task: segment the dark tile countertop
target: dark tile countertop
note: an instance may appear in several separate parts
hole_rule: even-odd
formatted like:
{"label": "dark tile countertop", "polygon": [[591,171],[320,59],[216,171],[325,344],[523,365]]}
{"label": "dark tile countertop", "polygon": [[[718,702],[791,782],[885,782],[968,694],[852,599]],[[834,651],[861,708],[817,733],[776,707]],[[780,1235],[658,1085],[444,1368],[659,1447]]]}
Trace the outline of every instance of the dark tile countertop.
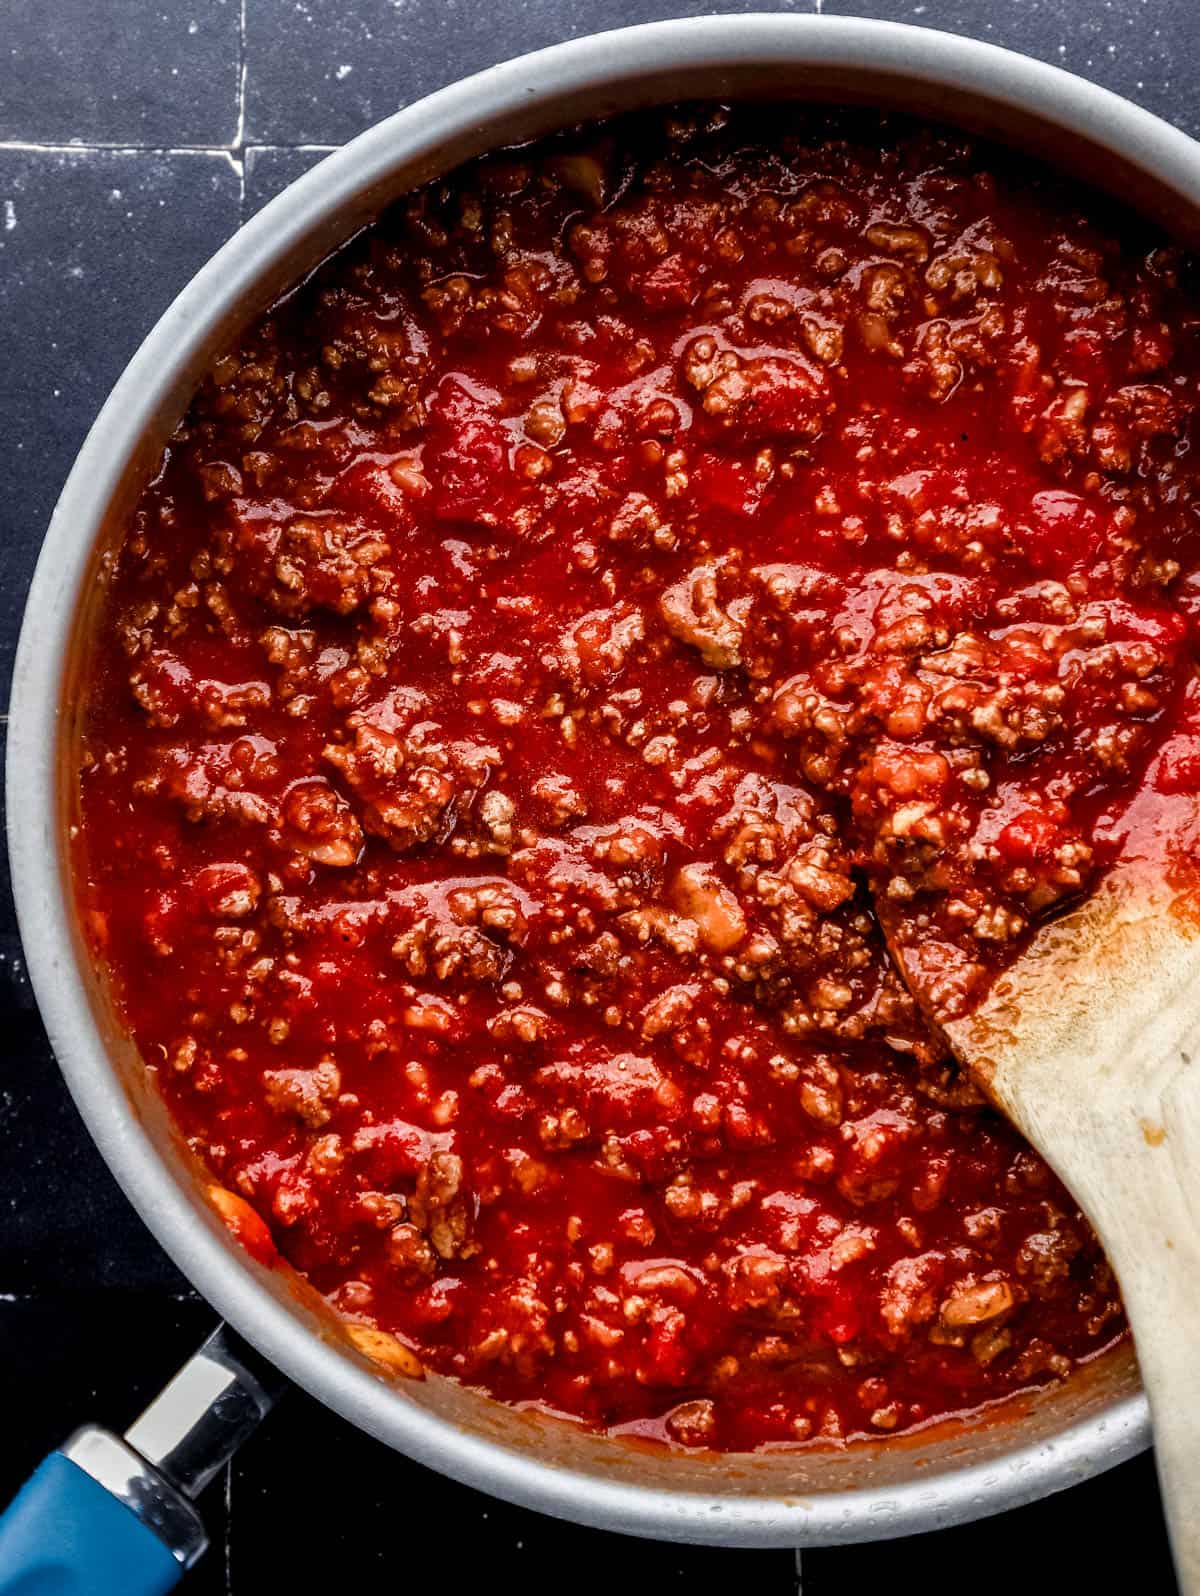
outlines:
{"label": "dark tile countertop", "polygon": [[[247,216],[329,149],[416,96],[496,60],[585,31],[714,8],[690,0],[399,0],[7,0],[0,40],[0,431],[8,464],[0,506],[0,696],[6,696],[23,598],[53,501],[87,426],[140,338],[191,274]],[[905,1542],[836,1549],[749,1553],[671,1547],[575,1528],[494,1502],[405,1461],[297,1394],[289,1397],[204,1500],[214,1548],[183,1587],[195,1596],[257,1596],[277,1588],[348,1589],[428,1563],[432,1540],[451,1586],[547,1590],[581,1568],[638,1592],[663,1585],[716,1591],[740,1576],[765,1594],[823,1596],[886,1584],[894,1592],[947,1584],[982,1596],[1018,1585],[1031,1596],[1072,1588],[1103,1596],[1136,1585],[1153,1596],[1174,1591],[1151,1463],[1147,1456],[1067,1494],[994,1521]],[[84,1419],[122,1427],[214,1322],[214,1316],[141,1227],[91,1145],[58,1077],[25,977],[5,869],[0,869],[0,1207],[0,1362],[6,1403],[0,1445],[0,1503],[47,1450]],[[1200,111],[1189,71],[1200,52],[1200,8],[1191,0],[824,0],[824,8],[942,27],[1017,47],[1102,82],[1199,135]],[[822,1],[723,3],[719,10],[822,10]]]}

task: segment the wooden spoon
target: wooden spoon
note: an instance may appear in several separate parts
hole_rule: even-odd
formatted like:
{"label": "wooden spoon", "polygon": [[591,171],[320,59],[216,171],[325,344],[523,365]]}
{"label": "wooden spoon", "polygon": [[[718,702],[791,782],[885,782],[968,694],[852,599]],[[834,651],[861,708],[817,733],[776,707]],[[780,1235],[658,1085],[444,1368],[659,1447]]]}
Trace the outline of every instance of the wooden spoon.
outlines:
{"label": "wooden spoon", "polygon": [[[941,1026],[959,1061],[1068,1186],[1099,1236],[1118,1277],[1153,1418],[1158,1468],[1181,1592],[1200,1596],[1200,924],[1195,889],[1195,815],[1164,815],[1160,806],[1141,857],[1126,856],[1090,899],[1061,919],[1045,924],[972,1014]],[[907,950],[889,933],[893,955],[918,1002],[928,1010],[933,973],[914,944]]]}

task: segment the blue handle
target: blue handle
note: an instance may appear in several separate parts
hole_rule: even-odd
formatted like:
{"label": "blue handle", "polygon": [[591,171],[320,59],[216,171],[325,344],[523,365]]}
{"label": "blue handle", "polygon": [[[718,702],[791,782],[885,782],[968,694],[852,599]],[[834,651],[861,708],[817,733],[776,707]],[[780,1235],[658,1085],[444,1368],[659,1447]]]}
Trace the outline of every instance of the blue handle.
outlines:
{"label": "blue handle", "polygon": [[26,1483],[0,1519],[0,1596],[157,1596],[172,1589],[185,1570],[160,1538],[120,1501],[74,1463],[58,1452],[50,1454]]}

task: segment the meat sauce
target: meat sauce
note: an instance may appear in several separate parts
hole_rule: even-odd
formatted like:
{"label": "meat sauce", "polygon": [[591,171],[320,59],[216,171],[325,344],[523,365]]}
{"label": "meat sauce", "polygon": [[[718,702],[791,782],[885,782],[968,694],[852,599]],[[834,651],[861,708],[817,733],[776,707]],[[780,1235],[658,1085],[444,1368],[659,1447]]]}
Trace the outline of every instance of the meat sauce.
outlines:
{"label": "meat sauce", "polygon": [[242,1237],[301,1271],[385,1364],[428,1368],[614,1432],[721,1450],[895,1433],[1066,1375],[1123,1331],[1119,1295],[1102,1252],[1066,1191],[957,1070],[891,966],[873,903],[922,975],[936,1023],[966,1013],[1040,920],[1077,900],[1200,782],[1195,647],[1200,585],[1196,514],[1197,303],[1181,253],[1099,199],[955,133],[893,118],[776,108],[691,108],[594,127],[484,159],[404,200],[255,326],[205,380],[111,559],[84,714],[77,858],[84,917],[142,1055]]}

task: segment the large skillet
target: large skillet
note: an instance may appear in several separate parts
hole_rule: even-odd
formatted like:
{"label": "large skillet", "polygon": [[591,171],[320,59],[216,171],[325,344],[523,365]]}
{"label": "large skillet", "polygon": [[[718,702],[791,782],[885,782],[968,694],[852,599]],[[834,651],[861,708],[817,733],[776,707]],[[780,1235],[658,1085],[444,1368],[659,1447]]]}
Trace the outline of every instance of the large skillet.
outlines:
{"label": "large skillet", "polygon": [[12,875],[28,965],[46,1027],[72,1094],[107,1163],[154,1234],[198,1289],[268,1361],[347,1419],[411,1457],[497,1496],[583,1523],[653,1537],[751,1547],[845,1542],[914,1533],[1004,1510],[1089,1477],[1147,1446],[1150,1426],[1130,1353],[1116,1352],[1042,1395],[1010,1402],[981,1419],[843,1452],[661,1457],[502,1405],[444,1380],[389,1379],[361,1355],[293,1278],[258,1266],[231,1238],[205,1197],[203,1177],[180,1147],[115,1017],[75,925],[67,853],[75,708],[98,568],[207,364],[270,302],[401,193],[477,153],[585,118],[686,97],[791,96],[905,108],[958,124],[1043,156],[1129,201],[1186,237],[1200,235],[1200,145],[1123,99],[1062,72],[1001,49],[925,29],[845,18],[739,15],[659,23],[580,39],[507,63],[441,91],[377,125],[301,179],[246,225],[180,293],[126,369],[85,442],[51,521],[25,613],[12,693],[7,772]]}

